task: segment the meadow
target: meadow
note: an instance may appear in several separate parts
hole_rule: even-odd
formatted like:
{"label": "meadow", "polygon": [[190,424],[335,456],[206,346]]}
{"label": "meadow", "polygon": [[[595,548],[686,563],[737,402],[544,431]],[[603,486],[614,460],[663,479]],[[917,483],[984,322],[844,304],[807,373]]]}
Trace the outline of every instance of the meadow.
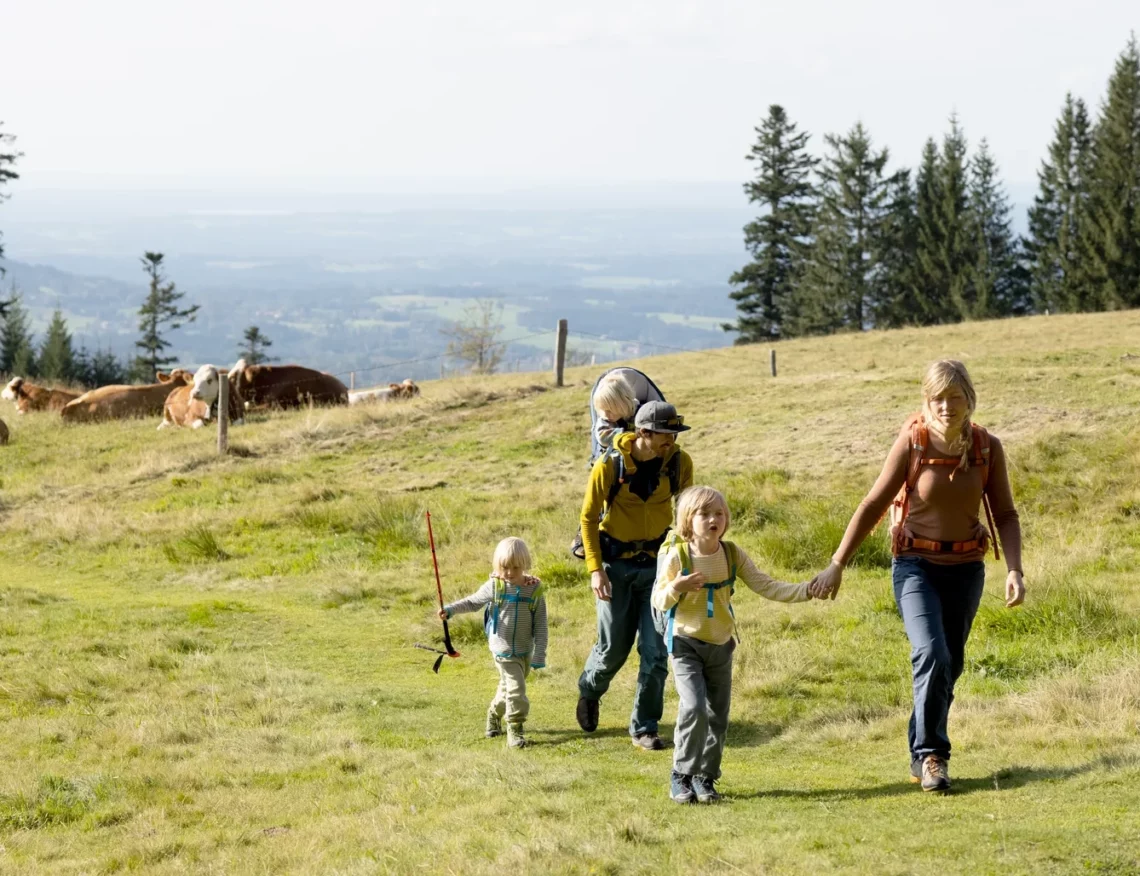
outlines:
{"label": "meadow", "polygon": [[[574,721],[578,674],[594,638],[593,602],[583,565],[567,555],[587,474],[588,390],[599,369],[570,369],[567,388],[553,389],[546,373],[426,382],[421,400],[399,405],[258,415],[231,431],[232,453],[217,457],[210,430],[155,432],[157,420],[63,428],[55,416],[0,412],[13,434],[0,459],[0,873],[820,873],[1140,873],[1140,312],[1015,320],[780,342],[778,378],[768,376],[768,347],[738,348],[639,360],[694,427],[681,443],[694,457],[697,481],[723,488],[733,511],[732,535],[771,573],[802,581],[824,566],[905,416],[916,408],[924,365],[944,355],[965,360],[980,391],[976,419],[1004,440],[1025,536],[1026,606],[1003,606],[1004,564],[992,561],[951,718],[953,794],[925,795],[908,782],[909,648],[889,590],[889,553],[881,530],[861,550],[836,601],[779,606],[742,589],[735,598],[741,634],[720,806],[676,806],[666,796],[671,753],[635,751],[627,734],[637,655],[602,701],[600,730],[584,736]],[[462,655],[431,674],[432,655],[411,646],[440,641],[424,511],[431,509],[446,598],[460,598],[485,580],[495,542],[511,533],[527,539],[546,585],[552,629],[547,669],[531,676],[530,748],[516,752],[481,734],[495,679],[477,615],[457,620],[451,629]],[[676,699],[669,679],[662,735],[671,736]]]}

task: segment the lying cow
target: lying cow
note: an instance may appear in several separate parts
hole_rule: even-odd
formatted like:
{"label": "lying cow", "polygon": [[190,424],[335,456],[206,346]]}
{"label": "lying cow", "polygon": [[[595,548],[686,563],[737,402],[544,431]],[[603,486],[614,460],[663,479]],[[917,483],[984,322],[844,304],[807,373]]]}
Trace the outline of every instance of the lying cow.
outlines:
{"label": "lying cow", "polygon": [[330,374],[295,365],[248,365],[245,359],[240,359],[229,373],[231,387],[236,387],[247,406],[284,407],[300,407],[312,402],[319,404],[349,404],[348,389],[340,380]]}
{"label": "lying cow", "polygon": [[0,445],[6,445],[9,441],[9,431],[7,425],[0,419]]}
{"label": "lying cow", "polygon": [[410,379],[405,379],[401,384],[392,383],[385,388],[349,393],[349,403],[353,405],[378,401],[394,401],[414,398],[420,396],[420,388]]}
{"label": "lying cow", "polygon": [[166,381],[148,385],[109,385],[89,391],[70,402],[61,410],[61,416],[65,422],[85,422],[157,415],[162,414],[166,400],[173,390],[192,381],[192,376],[186,371],[179,369]]}
{"label": "lying cow", "polygon": [[27,383],[23,377],[14,377],[0,394],[0,398],[12,401],[16,406],[19,415],[34,411],[59,411],[68,403],[78,397],[78,393],[71,392]]}
{"label": "lying cow", "polygon": [[[187,426],[196,429],[205,425],[216,412],[220,389],[219,371],[212,365],[203,365],[193,375],[182,369],[176,369],[168,375],[161,372],[157,374],[159,381],[174,383],[177,387],[167,396],[163,411],[163,422],[158,426],[159,430],[173,426]],[[243,407],[242,398],[235,386],[230,386],[228,393],[228,413],[231,424],[243,423]]]}

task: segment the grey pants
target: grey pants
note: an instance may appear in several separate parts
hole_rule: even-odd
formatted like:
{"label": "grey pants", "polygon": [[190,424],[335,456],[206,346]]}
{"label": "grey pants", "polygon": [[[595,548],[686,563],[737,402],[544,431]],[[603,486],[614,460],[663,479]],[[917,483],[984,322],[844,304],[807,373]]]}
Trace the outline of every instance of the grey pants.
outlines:
{"label": "grey pants", "polygon": [[731,639],[723,645],[715,645],[692,638],[678,635],[673,638],[672,662],[674,678],[679,697],[679,704],[674,736],[674,771],[686,775],[699,775],[715,780],[721,776],[721,762],[728,724],[731,699],[732,666],[735,641]]}

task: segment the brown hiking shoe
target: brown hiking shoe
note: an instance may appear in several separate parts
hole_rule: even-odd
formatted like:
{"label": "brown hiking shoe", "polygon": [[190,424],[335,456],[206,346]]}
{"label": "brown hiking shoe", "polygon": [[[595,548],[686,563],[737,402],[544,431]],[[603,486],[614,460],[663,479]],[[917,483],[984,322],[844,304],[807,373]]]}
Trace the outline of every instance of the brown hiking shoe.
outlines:
{"label": "brown hiking shoe", "polygon": [[636,747],[650,751],[664,750],[665,746],[664,742],[657,733],[647,733],[632,737],[632,744]]}
{"label": "brown hiking shoe", "polygon": [[945,792],[950,790],[951,786],[947,760],[937,755],[927,755],[922,762],[922,771],[921,786],[924,791],[931,792]]}

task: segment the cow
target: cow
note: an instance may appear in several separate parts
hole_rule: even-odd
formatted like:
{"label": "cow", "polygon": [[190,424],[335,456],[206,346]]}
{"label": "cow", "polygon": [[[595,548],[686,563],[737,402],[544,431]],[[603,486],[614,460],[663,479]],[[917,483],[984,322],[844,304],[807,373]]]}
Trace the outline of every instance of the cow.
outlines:
{"label": "cow", "polygon": [[333,375],[296,365],[248,365],[243,357],[236,363],[229,373],[230,385],[237,387],[247,407],[299,407],[311,402],[319,404],[347,405],[349,401],[347,387]]}
{"label": "cow", "polygon": [[[183,384],[171,391],[165,402],[163,412],[163,422],[158,426],[159,430],[173,426],[189,426],[194,429],[201,428],[209,421],[218,401],[220,383],[218,369],[212,365],[202,365],[193,376],[183,369],[177,369],[167,376],[160,372],[156,375],[160,381],[179,381]],[[228,396],[228,415],[231,423],[239,424],[243,423],[243,405],[241,396],[236,387],[230,386]]]}
{"label": "cow", "polygon": [[349,404],[354,405],[376,401],[394,401],[414,398],[420,396],[420,388],[410,379],[406,379],[401,383],[390,383],[387,388],[349,392]]}
{"label": "cow", "polygon": [[59,413],[65,422],[91,422],[103,420],[148,416],[162,413],[166,399],[173,390],[192,381],[192,375],[181,369],[177,369],[166,380],[147,385],[110,385],[88,391],[66,405]]}
{"label": "cow", "polygon": [[0,398],[12,401],[16,406],[18,415],[34,411],[59,411],[68,403],[78,397],[79,393],[70,392],[27,383],[24,378],[18,376],[11,379],[5,388],[0,394]]}
{"label": "cow", "polygon": [[7,425],[0,419],[0,446],[8,444],[9,440],[9,431]]}

